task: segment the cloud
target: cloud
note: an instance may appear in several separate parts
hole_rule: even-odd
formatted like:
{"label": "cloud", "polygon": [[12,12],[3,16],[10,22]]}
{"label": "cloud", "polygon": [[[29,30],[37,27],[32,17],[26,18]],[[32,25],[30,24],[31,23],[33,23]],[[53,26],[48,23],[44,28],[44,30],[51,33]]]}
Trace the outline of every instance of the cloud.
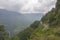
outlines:
{"label": "cloud", "polygon": [[55,4],[57,0],[0,0],[0,9],[4,9],[12,11],[16,11],[24,14],[27,13],[45,13],[49,11],[54,7],[55,7]]}

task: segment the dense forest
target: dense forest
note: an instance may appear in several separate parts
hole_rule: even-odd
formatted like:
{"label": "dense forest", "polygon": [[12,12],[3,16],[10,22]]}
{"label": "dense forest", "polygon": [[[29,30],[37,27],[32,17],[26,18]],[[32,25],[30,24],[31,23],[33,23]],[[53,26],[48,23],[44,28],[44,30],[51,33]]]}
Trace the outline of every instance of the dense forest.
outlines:
{"label": "dense forest", "polygon": [[40,21],[37,20],[34,22],[28,27],[20,32],[16,35],[12,37],[10,37],[9,32],[6,30],[5,29],[3,25],[0,26],[0,33],[1,37],[0,35],[0,40],[60,40],[60,0],[57,0],[56,7],[51,10],[50,12],[46,13],[46,15],[44,15]]}

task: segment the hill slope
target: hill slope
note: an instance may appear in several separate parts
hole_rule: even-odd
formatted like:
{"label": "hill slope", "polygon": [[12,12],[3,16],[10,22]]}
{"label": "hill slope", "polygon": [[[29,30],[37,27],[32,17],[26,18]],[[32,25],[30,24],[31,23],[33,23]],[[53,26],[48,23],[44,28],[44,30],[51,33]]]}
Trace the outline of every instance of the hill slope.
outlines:
{"label": "hill slope", "polygon": [[[42,17],[41,21],[39,21],[40,22],[38,26],[37,23],[36,24],[34,23],[34,24],[32,24],[33,26],[29,26],[33,28],[32,30],[33,32],[27,31],[32,29],[29,29],[28,28],[23,31],[22,31],[22,33],[20,34],[20,33],[17,35],[17,39],[16,40],[60,40],[60,0],[57,0],[57,3],[56,3],[56,8],[53,8],[50,12],[47,13],[46,15]],[[35,30],[34,28],[36,28]],[[22,38],[22,39],[19,38]],[[24,36],[22,37],[22,36]],[[35,24],[35,25],[34,24]],[[35,27],[36,26],[36,27]],[[27,29],[28,29],[28,30]],[[23,34],[22,33],[23,33]],[[26,34],[27,33],[27,34]],[[21,34],[22,34],[22,35]]]}
{"label": "hill slope", "polygon": [[[52,11],[48,12],[41,20],[42,22],[41,25],[43,26],[39,26],[36,30],[30,37],[30,38],[26,40],[60,40],[60,0],[57,0],[56,6],[55,10],[53,7]],[[43,27],[43,28],[40,27],[44,26]]]}

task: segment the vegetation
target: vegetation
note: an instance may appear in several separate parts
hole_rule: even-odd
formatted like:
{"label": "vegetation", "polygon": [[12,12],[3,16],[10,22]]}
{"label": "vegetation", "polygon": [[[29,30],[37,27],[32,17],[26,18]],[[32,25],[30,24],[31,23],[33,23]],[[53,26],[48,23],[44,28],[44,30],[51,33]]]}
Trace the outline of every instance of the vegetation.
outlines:
{"label": "vegetation", "polygon": [[[20,32],[9,40],[60,40],[60,0],[58,0],[56,4],[56,8],[54,8],[44,16],[42,17],[41,21],[36,21],[33,23],[27,28]],[[4,26],[0,26],[0,32],[2,32],[4,34],[0,36],[0,40],[4,40],[4,38],[8,39],[9,39],[9,35],[10,34],[4,33],[7,31],[4,29]],[[5,37],[4,35],[5,34]],[[7,35],[7,36],[6,37],[6,35]],[[8,37],[8,38],[7,38],[7,37]]]}
{"label": "vegetation", "polygon": [[0,40],[10,40],[9,37],[9,33],[5,30],[4,25],[0,25]]}
{"label": "vegetation", "polygon": [[[60,0],[57,0],[56,6],[55,10],[54,8],[44,16],[43,16],[41,20],[42,22],[42,26],[41,26],[37,28],[37,30],[29,37],[31,38],[27,40],[60,40]],[[44,26],[42,29],[40,27],[41,27]],[[46,29],[47,24],[48,26]],[[44,24],[45,24],[46,25],[44,25]]]}
{"label": "vegetation", "polygon": [[53,7],[52,11],[48,12],[41,20],[44,24],[45,23],[49,24],[50,27],[57,27],[58,26],[59,28],[60,24],[60,0],[57,0],[56,6],[55,10]]}
{"label": "vegetation", "polygon": [[17,38],[18,36],[19,40],[26,40],[31,37],[29,36],[33,33],[40,23],[40,21],[36,21],[29,26],[31,27],[26,28],[26,29],[19,33],[18,32]]}

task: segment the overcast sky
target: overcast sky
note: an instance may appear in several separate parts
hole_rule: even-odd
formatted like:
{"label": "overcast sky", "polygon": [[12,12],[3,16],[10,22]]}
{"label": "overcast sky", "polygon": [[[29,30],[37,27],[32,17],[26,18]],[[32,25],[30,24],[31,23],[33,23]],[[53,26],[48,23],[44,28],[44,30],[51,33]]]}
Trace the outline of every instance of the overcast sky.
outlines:
{"label": "overcast sky", "polygon": [[55,7],[56,0],[0,0],[0,9],[7,9],[7,10],[19,12],[24,14],[27,13],[45,13],[49,11],[50,9],[51,11],[51,8]]}

